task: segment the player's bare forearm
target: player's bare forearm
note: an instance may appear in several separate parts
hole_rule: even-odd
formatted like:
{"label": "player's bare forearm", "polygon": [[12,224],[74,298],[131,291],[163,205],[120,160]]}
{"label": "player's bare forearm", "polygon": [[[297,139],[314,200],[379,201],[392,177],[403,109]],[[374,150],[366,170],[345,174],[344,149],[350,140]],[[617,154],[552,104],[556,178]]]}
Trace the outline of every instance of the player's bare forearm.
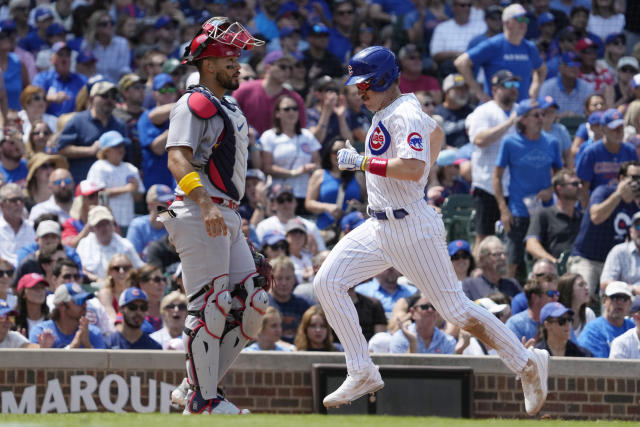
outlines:
{"label": "player's bare forearm", "polygon": [[493,182],[494,196],[497,202],[498,206],[501,212],[504,208],[508,209],[508,207],[502,191],[502,179],[504,171],[504,168],[498,167],[494,167]]}
{"label": "player's bare forearm", "polygon": [[548,259],[554,263],[557,262],[557,259],[547,252],[541,244],[539,240],[536,238],[531,237],[526,240],[525,247],[527,252],[537,259],[541,259],[544,258]]}
{"label": "player's bare forearm", "polygon": [[545,80],[547,72],[547,66],[543,63],[538,69],[534,70],[532,77],[532,81],[530,87],[529,94],[530,98],[534,99],[537,98],[541,85]]}
{"label": "player's bare forearm", "polygon": [[[388,160],[386,171],[386,177],[402,180],[413,181],[419,181],[424,173],[424,169],[426,165],[424,161],[417,159],[413,159],[393,158]],[[367,159],[364,170],[369,171],[370,163],[370,159]]]}
{"label": "player's bare forearm", "polygon": [[444,140],[444,131],[440,126],[436,126],[436,127],[430,135],[430,166],[432,167],[435,163],[438,156],[442,148]]}

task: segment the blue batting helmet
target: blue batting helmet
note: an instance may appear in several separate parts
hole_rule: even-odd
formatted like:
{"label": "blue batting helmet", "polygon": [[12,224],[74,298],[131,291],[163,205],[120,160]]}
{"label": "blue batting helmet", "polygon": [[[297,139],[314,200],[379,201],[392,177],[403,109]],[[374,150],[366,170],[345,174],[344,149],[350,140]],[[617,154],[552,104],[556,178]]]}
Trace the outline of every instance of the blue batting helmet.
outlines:
{"label": "blue batting helmet", "polygon": [[399,65],[393,52],[381,46],[372,46],[362,50],[352,57],[348,65],[349,77],[344,85],[351,85],[363,83],[368,83],[371,90],[381,92],[389,88],[399,75]]}

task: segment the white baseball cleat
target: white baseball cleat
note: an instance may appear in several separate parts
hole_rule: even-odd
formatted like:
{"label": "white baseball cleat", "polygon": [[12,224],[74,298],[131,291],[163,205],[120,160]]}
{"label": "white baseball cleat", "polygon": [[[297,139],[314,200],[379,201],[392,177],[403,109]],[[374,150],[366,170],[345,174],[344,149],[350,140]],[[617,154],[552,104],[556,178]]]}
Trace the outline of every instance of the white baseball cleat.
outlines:
{"label": "white baseball cleat", "polygon": [[538,413],[545,403],[548,391],[548,374],[549,354],[546,350],[536,349],[529,349],[529,359],[525,367],[520,375],[525,401],[525,409],[528,415],[534,415]]}
{"label": "white baseball cleat", "polygon": [[346,379],[338,389],[324,398],[323,405],[328,408],[333,407],[337,407],[341,405],[349,403],[367,394],[372,394],[384,387],[384,383],[376,366],[371,364],[368,368],[348,375]]}
{"label": "white baseball cleat", "polygon": [[187,395],[187,404],[183,412],[183,415],[199,414],[217,414],[240,415],[250,414],[249,409],[240,409],[228,400],[223,395],[219,394],[214,398],[207,400],[202,397],[199,391],[190,390]]}
{"label": "white baseball cleat", "polygon": [[187,395],[189,388],[188,379],[185,377],[180,385],[174,389],[171,393],[171,399],[173,407],[185,407],[187,403]]}

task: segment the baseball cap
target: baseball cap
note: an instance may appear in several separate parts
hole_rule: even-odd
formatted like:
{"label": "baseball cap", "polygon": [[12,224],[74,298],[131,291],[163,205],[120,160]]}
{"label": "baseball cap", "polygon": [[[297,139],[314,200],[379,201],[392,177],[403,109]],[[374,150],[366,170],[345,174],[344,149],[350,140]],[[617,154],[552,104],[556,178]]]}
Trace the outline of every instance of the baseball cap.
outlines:
{"label": "baseball cap", "polygon": [[285,241],[286,239],[284,235],[276,230],[270,230],[264,234],[262,241],[262,245],[264,246],[265,245],[272,246],[276,244],[281,241]]}
{"label": "baseball cap", "polygon": [[6,20],[0,21],[0,33],[3,33],[8,35],[13,33],[17,30],[16,29],[15,21],[11,20],[12,19],[8,19]]}
{"label": "baseball cap", "polygon": [[160,29],[165,27],[170,24],[176,24],[177,22],[175,19],[170,16],[161,16],[155,21],[154,26],[155,29]]}
{"label": "baseball cap", "polygon": [[20,292],[24,289],[31,288],[40,283],[42,283],[49,288],[49,284],[45,277],[37,273],[30,273],[22,276],[18,282],[17,291]]}
{"label": "baseball cap", "polygon": [[168,58],[163,64],[162,68],[162,72],[167,74],[171,74],[182,65],[178,59],[174,58]]}
{"label": "baseball cap", "polygon": [[569,51],[570,52],[566,52],[562,53],[561,58],[561,62],[566,65],[570,67],[579,67],[580,65],[580,61],[577,55],[573,52]]}
{"label": "baseball cap", "polygon": [[497,5],[490,5],[485,11],[485,19],[489,17],[498,17],[502,16],[503,8]]}
{"label": "baseball cap", "polygon": [[607,36],[605,40],[605,44],[609,44],[613,42],[618,39],[622,39],[623,44],[627,43],[626,42],[626,35],[623,33],[612,33]]}
{"label": "baseball cap", "polygon": [[513,81],[521,81],[521,78],[519,76],[515,75],[509,70],[504,69],[498,71],[492,76],[491,80],[491,84],[495,86],[500,85],[506,82]]}
{"label": "baseball cap", "polygon": [[298,6],[295,2],[291,1],[286,1],[288,2],[283,3],[278,10],[276,18],[276,20],[293,13],[299,11],[299,7]]}
{"label": "baseball cap", "polygon": [[630,309],[630,313],[631,315],[637,313],[635,312],[640,312],[640,296],[635,296],[637,297],[633,298],[632,304]]}
{"label": "baseball cap", "polygon": [[448,244],[448,250],[449,256],[453,256],[454,255],[460,251],[464,251],[470,254],[471,254],[471,251],[469,243],[465,240],[454,240]]}
{"label": "baseball cap", "polygon": [[620,281],[613,281],[607,285],[605,291],[605,295],[608,297],[619,294],[627,295],[631,298],[633,297],[632,293],[628,284],[624,282]]}
{"label": "baseball cap", "polygon": [[263,182],[265,182],[266,178],[263,172],[259,169],[251,168],[253,169],[248,169],[246,175],[246,179],[252,178],[257,179]]}
{"label": "baseball cap", "polygon": [[157,91],[168,85],[175,85],[173,79],[169,74],[165,73],[160,73],[154,77],[152,85],[152,90]]}
{"label": "baseball cap", "polygon": [[86,64],[86,63],[95,62],[97,61],[97,59],[93,54],[91,51],[87,51],[81,50],[78,54],[76,60],[77,63]]}
{"label": "baseball cap", "polygon": [[632,217],[631,222],[632,224],[636,222],[638,220],[640,220],[640,211],[637,211]]}
{"label": "baseball cap", "polygon": [[34,19],[36,23],[39,23],[44,21],[48,19],[53,19],[53,14],[51,10],[47,7],[40,7],[35,10],[34,15]]}
{"label": "baseball cap", "polygon": [[340,227],[342,231],[346,234],[354,229],[358,226],[366,221],[366,218],[361,211],[354,211],[344,216],[340,221]]}
{"label": "baseball cap", "polygon": [[632,79],[630,83],[631,87],[635,89],[635,88],[640,87],[640,74],[635,74]]}
{"label": "baseball cap", "polygon": [[83,180],[76,186],[75,195],[76,197],[81,196],[88,196],[100,191],[104,189],[105,187],[103,184],[97,183],[87,180]]}
{"label": "baseball cap", "polygon": [[574,47],[576,51],[581,51],[592,47],[596,48],[597,47],[594,41],[587,37],[583,37],[585,38],[582,38],[576,42]]}
{"label": "baseball cap", "polygon": [[311,28],[310,34],[313,35],[327,35],[329,34],[329,30],[327,26],[321,23],[314,24]]}
{"label": "baseball cap", "polygon": [[272,186],[270,195],[271,199],[275,199],[282,195],[287,194],[294,195],[293,190],[291,186],[287,184],[274,184],[276,185]]}
{"label": "baseball cap", "polygon": [[529,98],[530,99],[525,99],[519,102],[516,106],[516,112],[519,117],[525,115],[531,111],[538,108],[542,108],[541,107],[535,99],[533,100]]}
{"label": "baseball cap", "polygon": [[464,162],[465,160],[464,158],[460,158],[459,154],[458,154],[457,150],[453,149],[446,149],[441,151],[438,155],[436,162],[437,166],[444,166],[457,165]]}
{"label": "baseball cap", "polygon": [[449,74],[444,80],[442,86],[443,91],[445,92],[452,88],[462,86],[466,84],[464,78],[461,74]]}
{"label": "baseball cap", "polygon": [[56,22],[53,23],[47,27],[46,32],[46,36],[53,36],[55,35],[66,34],[66,29],[60,24]]}
{"label": "baseball cap", "polygon": [[19,314],[18,313],[6,300],[2,299],[0,299],[0,316],[15,315]]}
{"label": "baseball cap", "polygon": [[619,69],[625,66],[630,66],[634,68],[637,71],[640,67],[638,60],[635,57],[631,56],[623,56],[618,60],[617,67],[615,68]]}
{"label": "baseball cap", "polygon": [[603,113],[601,119],[601,124],[608,127],[610,129],[614,129],[624,125],[624,120],[622,114],[617,110],[612,108],[607,110]]}
{"label": "baseball cap", "polygon": [[402,59],[410,55],[415,53],[420,54],[420,52],[416,45],[412,43],[409,43],[401,48],[399,51],[398,56],[399,59]]}
{"label": "baseball cap", "polygon": [[522,16],[526,16],[526,11],[522,5],[515,3],[517,4],[512,4],[508,6],[503,10],[502,15],[502,21],[505,22],[511,19],[517,18]]}
{"label": "baseball cap", "polygon": [[146,195],[146,203],[150,203],[159,201],[160,202],[166,203],[174,200],[174,195],[170,187],[166,185],[162,184],[153,184],[149,189]]}
{"label": "baseball cap", "polygon": [[103,95],[111,91],[117,91],[117,87],[112,83],[106,80],[102,80],[97,82],[91,87],[90,94],[91,97]]}
{"label": "baseball cap", "polygon": [[286,234],[287,234],[293,231],[303,231],[306,235],[307,231],[307,230],[305,226],[301,220],[297,218],[293,218],[288,221],[286,225]]}
{"label": "baseball cap", "polygon": [[315,91],[319,91],[321,92],[325,91],[330,90],[337,92],[339,92],[339,88],[334,79],[327,75],[325,75],[316,79],[313,85]]}
{"label": "baseball cap", "polygon": [[509,306],[506,304],[498,304],[489,298],[485,298],[487,297],[475,300],[475,303],[486,309],[491,313],[495,315],[503,312]]}
{"label": "baseball cap", "polygon": [[546,96],[539,98],[538,99],[538,103],[540,107],[544,110],[551,107],[559,108],[559,107],[555,100],[551,96],[547,95]]}
{"label": "baseball cap", "polygon": [[601,125],[601,123],[603,112],[601,111],[595,111],[589,115],[588,120],[587,120],[590,125]]}
{"label": "baseball cap", "polygon": [[88,224],[91,226],[96,226],[100,222],[104,220],[113,221],[115,220],[109,209],[105,206],[100,205],[96,205],[91,208],[88,215]]}
{"label": "baseball cap", "polygon": [[537,24],[538,28],[548,23],[555,23],[555,19],[554,15],[549,12],[545,12],[539,15],[537,19]]}
{"label": "baseball cap", "polygon": [[559,302],[549,302],[543,306],[540,312],[540,323],[544,322],[547,319],[551,317],[556,318],[568,313],[573,316],[574,314],[573,310],[569,309]]}
{"label": "baseball cap", "polygon": [[9,9],[12,10],[16,8],[22,7],[25,8],[29,8],[30,4],[30,0],[11,0],[9,3]]}
{"label": "baseball cap", "polygon": [[57,53],[62,50],[64,49],[70,51],[72,50],[72,48],[64,42],[60,41],[54,44],[51,49],[52,53]]}
{"label": "baseball cap", "polygon": [[284,59],[292,61],[296,61],[294,57],[292,55],[288,54],[284,54],[282,50],[278,50],[270,52],[266,55],[263,61],[265,65],[269,65],[280,60]]}
{"label": "baseball cap", "polygon": [[115,147],[121,144],[129,143],[129,139],[123,137],[119,132],[115,130],[111,130],[106,132],[101,135],[99,139],[100,145],[100,149],[105,149]]}
{"label": "baseball cap", "polygon": [[287,37],[292,34],[296,33],[300,34],[300,30],[298,28],[287,26],[288,27],[284,27],[279,30],[279,36],[280,38]]}
{"label": "baseball cap", "polygon": [[121,77],[121,78],[118,83],[118,88],[122,91],[127,89],[135,83],[140,82],[144,82],[144,79],[137,74],[135,73],[128,73]]}
{"label": "baseball cap", "polygon": [[54,295],[53,301],[54,305],[69,302],[73,302],[78,305],[82,305],[89,299],[94,297],[94,293],[85,292],[79,284],[75,283],[68,283],[61,285],[55,290]]}
{"label": "baseball cap", "polygon": [[55,221],[51,220],[46,220],[41,222],[40,222],[37,228],[36,233],[36,237],[40,237],[44,236],[48,234],[54,234],[61,237],[61,228],[59,223]]}
{"label": "baseball cap", "polygon": [[127,305],[134,301],[142,300],[143,301],[148,301],[147,295],[144,291],[139,288],[135,287],[129,287],[124,290],[121,294],[118,301],[119,308]]}

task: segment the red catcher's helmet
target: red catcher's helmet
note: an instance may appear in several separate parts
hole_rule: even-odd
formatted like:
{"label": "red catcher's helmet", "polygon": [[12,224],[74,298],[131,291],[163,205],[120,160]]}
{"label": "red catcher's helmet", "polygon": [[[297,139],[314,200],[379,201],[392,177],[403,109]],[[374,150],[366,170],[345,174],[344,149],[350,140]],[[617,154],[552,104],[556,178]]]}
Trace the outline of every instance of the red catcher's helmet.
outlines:
{"label": "red catcher's helmet", "polygon": [[182,64],[191,64],[200,59],[208,57],[240,57],[242,48],[249,50],[256,46],[262,45],[266,42],[255,38],[238,22],[231,23],[226,17],[212,17],[204,23],[199,31],[186,49],[183,57]]}

